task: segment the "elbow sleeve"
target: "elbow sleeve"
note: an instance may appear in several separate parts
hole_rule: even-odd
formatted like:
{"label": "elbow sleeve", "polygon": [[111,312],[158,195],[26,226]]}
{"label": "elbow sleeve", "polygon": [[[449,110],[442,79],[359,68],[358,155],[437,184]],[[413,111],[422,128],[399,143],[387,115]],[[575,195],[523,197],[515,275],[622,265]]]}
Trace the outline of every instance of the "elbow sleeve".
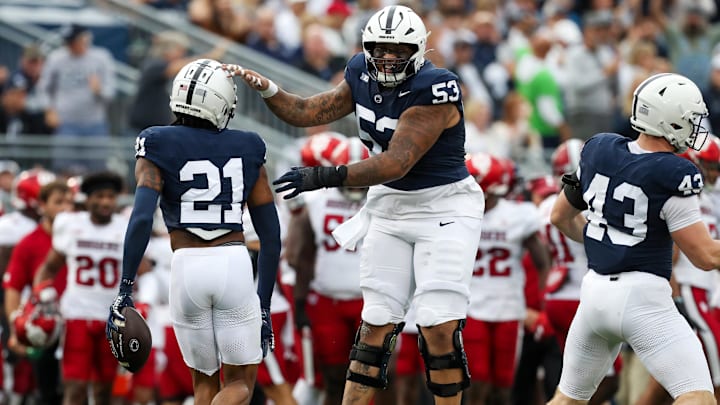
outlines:
{"label": "elbow sleeve", "polygon": [[587,204],[583,198],[582,188],[579,180],[575,172],[570,174],[566,174],[562,176],[562,189],[569,203],[575,208],[581,211],[587,210]]}

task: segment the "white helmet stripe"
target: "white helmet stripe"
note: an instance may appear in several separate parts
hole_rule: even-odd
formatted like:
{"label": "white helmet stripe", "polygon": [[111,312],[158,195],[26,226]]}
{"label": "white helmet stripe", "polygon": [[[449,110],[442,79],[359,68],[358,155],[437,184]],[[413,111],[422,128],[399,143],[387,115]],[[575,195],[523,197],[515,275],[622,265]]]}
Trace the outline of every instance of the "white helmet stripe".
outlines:
{"label": "white helmet stripe", "polygon": [[198,78],[200,77],[201,73],[205,68],[210,66],[211,60],[206,59],[199,62],[199,68],[195,72],[190,82],[186,99],[186,104],[191,105],[192,103],[192,99],[197,82]]}

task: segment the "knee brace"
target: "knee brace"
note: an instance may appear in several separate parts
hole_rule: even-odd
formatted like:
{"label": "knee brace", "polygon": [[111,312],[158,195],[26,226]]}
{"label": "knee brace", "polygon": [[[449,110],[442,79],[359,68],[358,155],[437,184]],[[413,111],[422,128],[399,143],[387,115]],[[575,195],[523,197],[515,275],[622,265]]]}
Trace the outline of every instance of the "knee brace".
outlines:
{"label": "knee brace", "polygon": [[[458,326],[453,333],[453,341],[454,351],[443,355],[436,356],[429,353],[426,342],[419,325],[417,325],[419,333],[418,340],[418,346],[425,363],[426,383],[429,390],[435,395],[442,397],[451,397],[456,395],[470,385],[470,376],[467,359],[464,349],[462,337],[462,330],[465,325],[465,318],[458,321]],[[461,369],[463,373],[462,382],[441,384],[431,381],[430,374],[430,370],[446,370],[449,369]]]}
{"label": "knee brace", "polygon": [[379,368],[379,372],[377,377],[373,377],[351,371],[348,367],[346,379],[357,383],[376,388],[386,389],[388,385],[388,380],[387,371],[389,359],[395,347],[398,335],[406,324],[402,322],[394,326],[393,330],[386,335],[383,341],[382,347],[372,346],[360,342],[360,331],[362,327],[362,323],[356,334],[355,341],[349,356],[350,360],[356,360],[365,365]]}

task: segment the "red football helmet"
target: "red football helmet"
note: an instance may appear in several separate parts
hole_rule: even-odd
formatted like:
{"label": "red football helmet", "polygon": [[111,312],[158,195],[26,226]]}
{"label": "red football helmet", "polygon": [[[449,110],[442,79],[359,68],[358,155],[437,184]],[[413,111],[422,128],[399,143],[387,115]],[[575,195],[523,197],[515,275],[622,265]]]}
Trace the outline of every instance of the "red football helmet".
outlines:
{"label": "red football helmet", "polygon": [[558,147],[553,153],[551,157],[553,175],[560,176],[567,173],[573,172],[577,169],[579,162],[582,149],[584,145],[583,141],[576,139],[569,139],[558,146]]}
{"label": "red football helmet", "polygon": [[476,180],[486,194],[491,195],[504,196],[509,192],[512,179],[512,174],[509,166],[505,160],[498,158],[486,153],[477,153],[469,156],[466,160],[466,165],[470,173]]}
{"label": "red football helmet", "polygon": [[38,205],[38,200],[41,187],[55,180],[55,176],[53,173],[43,169],[32,169],[21,172],[18,176],[13,186],[12,197],[13,206],[18,210],[22,210],[27,208],[36,209]]}
{"label": "red football helmet", "polygon": [[528,191],[539,196],[540,198],[544,198],[552,194],[556,194],[561,190],[556,177],[550,175],[546,175],[527,181],[527,187]]}
{"label": "red football helmet", "polygon": [[343,139],[341,143],[337,148],[332,155],[331,160],[331,165],[345,165],[369,158],[369,151],[358,137]]}
{"label": "red football helmet", "polygon": [[331,166],[335,165],[333,161],[337,152],[343,141],[347,139],[343,134],[330,131],[314,134],[308,138],[301,149],[301,161],[303,166]]}
{"label": "red football helmet", "polygon": [[18,341],[23,345],[38,348],[47,347],[51,345],[58,339],[63,327],[63,320],[59,312],[56,290],[52,286],[48,285],[44,288],[40,288],[30,298],[19,311],[19,315],[13,318],[13,323]]}

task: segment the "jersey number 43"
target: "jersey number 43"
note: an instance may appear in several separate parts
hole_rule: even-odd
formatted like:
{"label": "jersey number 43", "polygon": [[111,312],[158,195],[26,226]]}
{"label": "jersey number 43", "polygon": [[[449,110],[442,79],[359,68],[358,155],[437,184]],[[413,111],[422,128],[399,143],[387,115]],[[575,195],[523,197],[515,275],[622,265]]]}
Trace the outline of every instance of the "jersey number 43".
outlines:
{"label": "jersey number 43", "polygon": [[[583,195],[584,200],[589,202],[588,226],[586,232],[586,237],[601,241],[606,233],[613,244],[625,246],[634,246],[645,240],[648,228],[647,223],[648,219],[649,199],[646,193],[640,187],[624,182],[609,190],[610,178],[597,172]],[[632,201],[632,210],[624,213],[622,226],[630,230],[630,232],[623,232],[613,226],[609,226],[604,210],[608,198],[623,204],[626,200]],[[703,186],[702,177],[699,173],[693,178],[688,174],[677,188],[686,195],[698,192]]]}

